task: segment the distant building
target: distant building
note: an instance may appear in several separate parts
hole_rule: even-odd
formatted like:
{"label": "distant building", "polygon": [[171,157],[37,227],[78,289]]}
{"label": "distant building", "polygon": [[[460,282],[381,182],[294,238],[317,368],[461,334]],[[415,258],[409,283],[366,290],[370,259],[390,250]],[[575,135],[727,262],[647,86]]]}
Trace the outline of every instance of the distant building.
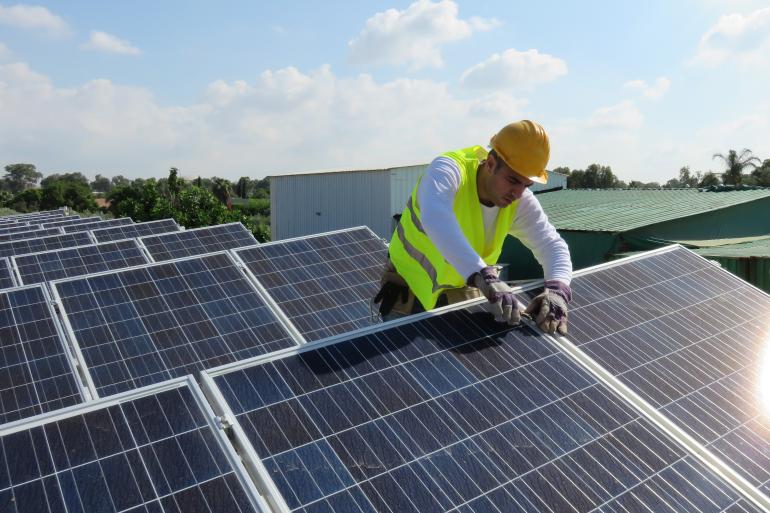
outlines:
{"label": "distant building", "polygon": [[[395,227],[396,218],[402,211],[415,184],[426,168],[427,164],[381,169],[322,172],[270,176],[271,230],[273,240],[278,240],[363,225],[367,226],[383,239],[389,239]],[[566,176],[558,173],[549,173],[549,180],[547,184],[533,186],[533,191],[566,188]]]}

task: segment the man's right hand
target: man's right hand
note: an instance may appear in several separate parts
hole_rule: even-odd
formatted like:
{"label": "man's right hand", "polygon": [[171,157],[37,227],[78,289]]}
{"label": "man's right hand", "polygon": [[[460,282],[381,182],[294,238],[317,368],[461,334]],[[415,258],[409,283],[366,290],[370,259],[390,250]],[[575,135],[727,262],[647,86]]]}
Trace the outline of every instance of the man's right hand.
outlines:
{"label": "man's right hand", "polygon": [[497,269],[492,266],[487,266],[467,278],[467,285],[478,288],[481,292],[489,301],[488,308],[498,322],[506,322],[510,325],[516,325],[520,323],[521,319],[521,315],[518,302],[511,288],[505,283],[500,281]]}

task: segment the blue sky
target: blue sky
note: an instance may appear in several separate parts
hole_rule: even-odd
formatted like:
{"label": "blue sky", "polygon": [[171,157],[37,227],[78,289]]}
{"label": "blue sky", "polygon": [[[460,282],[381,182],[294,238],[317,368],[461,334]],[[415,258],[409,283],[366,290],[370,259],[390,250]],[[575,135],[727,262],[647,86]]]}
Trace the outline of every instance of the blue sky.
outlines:
{"label": "blue sky", "polygon": [[495,1],[461,2],[424,0],[416,2],[86,2],[0,3],[0,165],[30,161],[45,173],[66,171],[135,177],[164,176],[172,165],[188,176],[253,177],[314,170],[375,168],[427,162],[445,150],[486,142],[502,124],[525,117],[541,122],[552,137],[551,167],[583,168],[594,162],[610,166],[624,180],[665,181],[686,164],[694,171],[720,170],[711,154],[747,147],[763,160],[770,156],[770,2],[727,0],[620,2],[535,2]]}

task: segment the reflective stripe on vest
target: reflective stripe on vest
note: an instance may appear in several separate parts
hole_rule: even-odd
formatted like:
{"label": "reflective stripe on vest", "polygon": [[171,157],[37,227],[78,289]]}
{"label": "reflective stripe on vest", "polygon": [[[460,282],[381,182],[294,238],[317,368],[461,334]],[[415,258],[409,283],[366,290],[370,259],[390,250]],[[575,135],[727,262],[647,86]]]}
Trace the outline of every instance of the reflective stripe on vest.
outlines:
{"label": "reflective stripe on vest", "polygon": [[[399,274],[409,284],[410,288],[426,310],[434,308],[440,294],[446,289],[464,287],[466,278],[461,276],[444,258],[425,232],[421,221],[417,193],[420,183],[418,179],[396,228],[390,244],[390,258]],[[517,201],[498,211],[493,240],[487,245],[481,208],[476,187],[476,177],[479,163],[486,158],[487,152],[479,146],[446,153],[442,156],[454,159],[460,170],[460,184],[453,205],[453,210],[462,231],[471,246],[488,265],[495,264],[501,253],[504,241],[516,212]]]}

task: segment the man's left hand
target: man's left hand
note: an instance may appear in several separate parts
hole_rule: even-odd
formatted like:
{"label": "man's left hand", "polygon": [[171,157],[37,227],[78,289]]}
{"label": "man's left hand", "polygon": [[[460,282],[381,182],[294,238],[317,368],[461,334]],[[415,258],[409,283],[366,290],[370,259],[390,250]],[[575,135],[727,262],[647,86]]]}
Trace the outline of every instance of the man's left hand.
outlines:
{"label": "man's left hand", "polygon": [[553,334],[557,332],[561,335],[567,335],[567,329],[568,309],[567,304],[571,299],[571,290],[569,286],[561,282],[554,280],[550,280],[545,282],[545,290],[531,301],[525,311],[525,313],[531,316],[535,321],[539,328],[548,333]]}

